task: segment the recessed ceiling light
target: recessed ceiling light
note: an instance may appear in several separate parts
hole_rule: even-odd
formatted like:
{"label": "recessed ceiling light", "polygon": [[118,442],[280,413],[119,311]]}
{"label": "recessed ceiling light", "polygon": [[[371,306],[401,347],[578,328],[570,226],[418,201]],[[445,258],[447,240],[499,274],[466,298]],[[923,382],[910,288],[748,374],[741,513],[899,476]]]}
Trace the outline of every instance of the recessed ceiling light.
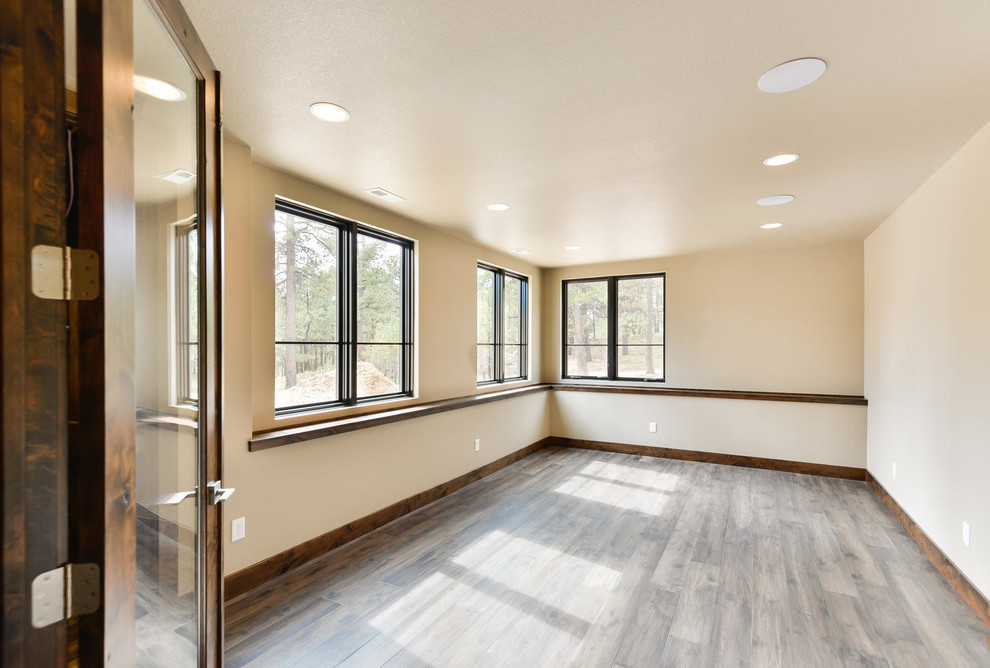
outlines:
{"label": "recessed ceiling light", "polygon": [[487,205],[487,208],[492,211],[505,211],[509,209],[508,205],[501,203],[494,203]]}
{"label": "recessed ceiling light", "polygon": [[765,197],[757,200],[757,204],[761,206],[774,206],[788,203],[794,200],[794,195],[783,194],[781,195],[777,195]]}
{"label": "recessed ceiling light", "polygon": [[778,93],[789,92],[806,86],[818,79],[826,71],[826,62],[817,58],[802,58],[780,64],[767,72],[759,79],[758,86],[761,91],[769,93]]}
{"label": "recessed ceiling light", "polygon": [[377,187],[364,191],[367,193],[385,201],[393,203],[403,202],[406,199],[382,188]]}
{"label": "recessed ceiling light", "polygon": [[514,248],[516,249],[512,249],[512,252],[523,255],[528,255],[532,252],[524,248]]}
{"label": "recessed ceiling light", "polygon": [[763,161],[763,164],[767,166],[780,166],[792,163],[799,159],[799,154],[793,153],[786,153],[769,157]]}
{"label": "recessed ceiling light", "polygon": [[348,111],[339,105],[327,102],[317,102],[310,106],[311,114],[317,118],[328,122],[339,123],[345,122],[350,119],[350,115]]}
{"label": "recessed ceiling light", "polygon": [[565,246],[564,249],[570,251],[580,250],[582,246],[570,245],[569,246]]}
{"label": "recessed ceiling light", "polygon": [[186,93],[176,86],[170,83],[157,79],[141,75],[134,74],[133,79],[133,83],[134,89],[152,97],[165,101],[179,101],[186,98]]}
{"label": "recessed ceiling light", "polygon": [[178,185],[183,184],[195,178],[195,173],[182,169],[177,169],[165,174],[159,175],[155,177]]}
{"label": "recessed ceiling light", "polygon": [[768,223],[760,226],[761,229],[776,229],[782,227],[783,223]]}

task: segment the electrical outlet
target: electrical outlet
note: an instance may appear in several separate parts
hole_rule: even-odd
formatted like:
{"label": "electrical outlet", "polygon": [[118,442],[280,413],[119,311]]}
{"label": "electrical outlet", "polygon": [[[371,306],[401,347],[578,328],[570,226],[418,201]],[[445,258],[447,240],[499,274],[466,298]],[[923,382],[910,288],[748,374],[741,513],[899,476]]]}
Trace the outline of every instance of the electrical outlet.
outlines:
{"label": "electrical outlet", "polygon": [[962,524],[962,539],[963,543],[966,547],[970,547],[971,529],[969,522],[963,521]]}
{"label": "electrical outlet", "polygon": [[245,538],[245,517],[232,520],[231,526],[231,541],[235,542]]}
{"label": "electrical outlet", "polygon": [[656,433],[657,431],[657,423],[655,422],[649,422],[649,432],[652,433]]}
{"label": "electrical outlet", "polygon": [[479,452],[480,450],[480,439],[475,439],[475,448],[474,446],[475,452]]}
{"label": "electrical outlet", "polygon": [[897,466],[896,462],[892,462],[892,477],[895,478],[897,477]]}

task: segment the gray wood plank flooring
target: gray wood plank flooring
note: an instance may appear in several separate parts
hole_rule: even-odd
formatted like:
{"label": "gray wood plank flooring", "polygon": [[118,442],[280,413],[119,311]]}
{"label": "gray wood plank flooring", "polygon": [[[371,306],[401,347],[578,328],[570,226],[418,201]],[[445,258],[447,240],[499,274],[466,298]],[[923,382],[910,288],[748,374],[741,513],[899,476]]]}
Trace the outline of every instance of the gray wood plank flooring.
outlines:
{"label": "gray wood plank flooring", "polygon": [[404,668],[494,666],[530,667],[775,666],[990,666],[990,632],[936,571],[891,514],[872,495],[865,483],[759,470],[578,450],[553,448],[538,453],[228,603],[226,610],[227,666]]}

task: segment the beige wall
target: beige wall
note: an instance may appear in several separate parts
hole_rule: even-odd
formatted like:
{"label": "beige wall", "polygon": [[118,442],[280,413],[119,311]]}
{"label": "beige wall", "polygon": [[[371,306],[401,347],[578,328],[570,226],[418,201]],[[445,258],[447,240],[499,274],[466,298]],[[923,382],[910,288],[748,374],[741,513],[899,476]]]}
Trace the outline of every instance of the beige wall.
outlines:
{"label": "beige wall", "polygon": [[[984,594],[990,596],[990,444],[990,222],[990,124],[981,130],[868,238],[865,244],[866,280],[865,375],[869,401],[868,468],[915,521]],[[972,547],[966,548],[961,541],[963,520],[972,524]],[[896,461],[897,478],[891,474]]]}
{"label": "beige wall", "polygon": [[[568,267],[544,271],[544,381],[560,380],[561,284],[562,279],[666,271],[666,381],[658,386],[691,388],[846,394],[862,394],[863,273],[860,243],[784,250],[720,252],[641,261]],[[675,397],[558,392],[552,398],[551,433],[556,436],[859,467],[866,464],[866,411],[864,407]],[[655,434],[648,431],[648,422],[658,422]]]}
{"label": "beige wall", "polygon": [[[866,463],[866,408],[859,406],[685,397],[673,397],[577,392],[554,392],[551,399],[551,434],[561,437],[612,442],[864,468]],[[649,432],[649,422],[657,422],[657,433]]]}
{"label": "beige wall", "polygon": [[780,250],[718,252],[648,260],[577,266],[544,271],[543,317],[544,381],[560,379],[560,316],[562,279],[666,271],[666,387],[820,393],[863,394],[863,280],[861,243]]}
{"label": "beige wall", "polygon": [[[531,329],[540,331],[540,271],[528,263],[456,238],[381,209],[252,162],[250,148],[230,141],[225,143],[224,206],[224,483],[238,489],[224,509],[225,573],[232,572],[515,451],[550,434],[545,392],[258,453],[248,453],[247,443],[252,431],[290,425],[322,416],[310,415],[277,420],[274,415],[274,206],[276,194],[411,238],[416,242],[417,286],[417,399],[376,406],[398,407],[410,402],[477,394],[475,360],[476,328],[476,264],[480,260],[525,274],[531,280]],[[246,539],[230,543],[229,520],[246,516]],[[531,350],[531,379],[540,377],[538,339]],[[345,415],[353,410],[339,410],[321,417]],[[474,439],[482,439],[481,452],[474,453]]]}

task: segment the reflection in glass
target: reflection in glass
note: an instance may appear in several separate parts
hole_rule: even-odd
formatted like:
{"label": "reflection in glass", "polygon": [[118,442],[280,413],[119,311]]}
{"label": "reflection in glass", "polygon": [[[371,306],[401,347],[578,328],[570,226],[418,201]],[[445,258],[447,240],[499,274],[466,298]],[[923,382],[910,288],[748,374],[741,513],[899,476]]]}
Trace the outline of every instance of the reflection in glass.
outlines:
{"label": "reflection in glass", "polygon": [[135,277],[135,392],[138,409],[136,431],[136,476],[137,554],[136,619],[137,664],[143,666],[194,666],[197,660],[199,580],[197,489],[199,482],[199,351],[201,263],[198,200],[197,80],[146,0],[134,2],[134,73],[165,82],[184,93],[184,99],[169,101],[137,90],[134,95]]}

